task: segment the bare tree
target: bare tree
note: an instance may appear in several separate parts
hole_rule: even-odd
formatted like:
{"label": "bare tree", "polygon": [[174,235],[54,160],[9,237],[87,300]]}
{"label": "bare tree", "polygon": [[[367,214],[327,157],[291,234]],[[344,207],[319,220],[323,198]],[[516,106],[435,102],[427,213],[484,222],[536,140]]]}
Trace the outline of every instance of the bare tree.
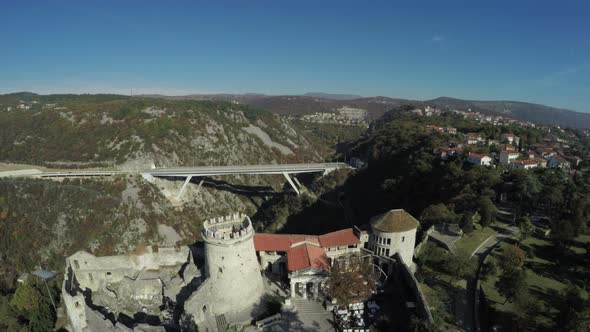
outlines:
{"label": "bare tree", "polygon": [[375,290],[377,278],[370,257],[362,257],[358,254],[344,257],[335,260],[330,270],[327,282],[328,293],[331,297],[336,299],[341,304],[348,304],[365,300],[371,296]]}

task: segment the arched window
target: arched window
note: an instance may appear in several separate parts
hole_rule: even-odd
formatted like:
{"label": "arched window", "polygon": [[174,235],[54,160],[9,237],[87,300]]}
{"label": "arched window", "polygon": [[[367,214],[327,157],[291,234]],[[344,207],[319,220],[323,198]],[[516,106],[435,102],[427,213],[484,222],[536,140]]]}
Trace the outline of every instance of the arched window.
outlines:
{"label": "arched window", "polygon": [[206,313],[207,309],[207,306],[205,305],[203,305],[202,309],[203,313]]}

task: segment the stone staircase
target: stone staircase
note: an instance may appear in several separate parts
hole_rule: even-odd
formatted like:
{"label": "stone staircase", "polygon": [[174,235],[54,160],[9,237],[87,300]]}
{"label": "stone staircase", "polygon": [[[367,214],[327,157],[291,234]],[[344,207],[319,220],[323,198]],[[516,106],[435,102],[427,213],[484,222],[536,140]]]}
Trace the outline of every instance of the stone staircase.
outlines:
{"label": "stone staircase", "polygon": [[312,316],[313,315],[321,315],[321,316],[325,315],[325,309],[321,301],[311,299],[295,298],[293,301],[294,306],[299,313]]}
{"label": "stone staircase", "polygon": [[227,326],[227,322],[224,314],[220,314],[222,315],[216,315],[215,318],[218,331],[225,331]]}

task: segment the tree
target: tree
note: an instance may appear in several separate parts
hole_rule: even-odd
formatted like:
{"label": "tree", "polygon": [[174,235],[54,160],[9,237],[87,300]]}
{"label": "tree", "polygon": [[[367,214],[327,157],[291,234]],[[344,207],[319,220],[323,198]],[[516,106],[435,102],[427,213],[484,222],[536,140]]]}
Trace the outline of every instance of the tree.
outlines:
{"label": "tree", "polygon": [[488,227],[491,223],[495,221],[496,216],[497,212],[497,208],[496,207],[489,197],[485,196],[480,199],[478,204],[479,208],[479,212],[481,216],[480,224],[484,227]]}
{"label": "tree", "polygon": [[462,214],[460,226],[461,226],[461,228],[465,234],[470,234],[474,229],[473,220],[473,216],[470,212],[466,212]]}
{"label": "tree", "polygon": [[436,332],[440,331],[440,327],[439,329],[435,324],[431,323],[430,322],[419,318],[413,315],[410,322],[409,331],[414,332]]}
{"label": "tree", "polygon": [[590,300],[588,300],[587,295],[582,289],[572,284],[568,284],[556,297],[558,298],[558,314],[556,320],[556,327],[565,327],[565,331],[588,331],[588,327],[590,327]]}
{"label": "tree", "polygon": [[41,305],[39,308],[32,312],[30,316],[29,324],[29,328],[31,332],[40,332],[51,331],[54,326],[55,314],[52,308],[46,302],[45,305]]}
{"label": "tree", "polygon": [[512,302],[515,298],[519,296],[521,292],[526,291],[527,287],[526,278],[526,274],[524,270],[520,269],[511,269],[507,270],[504,270],[497,282],[496,281],[495,286],[500,294],[505,297],[507,301]]}
{"label": "tree", "polygon": [[456,280],[472,278],[474,276],[476,267],[474,260],[470,260],[469,254],[461,253],[457,253],[456,255],[452,255],[446,262],[445,267],[451,276]]}
{"label": "tree", "polygon": [[537,320],[535,318],[541,309],[541,305],[536,298],[533,297],[526,289],[517,293],[514,299],[514,308],[513,312],[515,320],[515,323],[520,330],[526,330],[530,328],[535,328]]}
{"label": "tree", "polygon": [[333,265],[330,270],[327,280],[327,287],[328,293],[331,297],[336,299],[341,304],[348,304],[365,300],[375,291],[377,278],[373,269],[373,265],[370,259],[364,258],[359,255],[353,255],[351,256],[335,259]]}
{"label": "tree", "polygon": [[40,307],[43,301],[43,296],[39,290],[35,287],[34,287],[30,281],[28,281],[19,285],[11,301],[11,303],[20,313],[27,314],[31,313],[36,310]]}
{"label": "tree", "polygon": [[498,271],[497,265],[492,260],[488,260],[488,261],[482,264],[479,276],[481,280],[485,281],[489,279],[489,277],[496,275]]}
{"label": "tree", "polygon": [[533,226],[531,219],[527,216],[523,216],[525,217],[522,217],[517,220],[517,224],[519,228],[520,232],[520,235],[522,239],[526,239],[534,230],[534,224]]}
{"label": "tree", "polygon": [[516,245],[511,245],[504,249],[499,259],[500,266],[503,271],[509,271],[522,268],[524,264],[526,256],[526,253]]}
{"label": "tree", "polygon": [[429,206],[422,212],[420,220],[428,225],[438,224],[443,223],[450,223],[454,222],[456,217],[453,211],[448,209],[448,207],[444,204],[440,203],[438,204],[434,204]]}
{"label": "tree", "polygon": [[551,225],[551,238],[555,246],[561,251],[569,246],[571,242],[577,235],[575,230],[573,226],[569,220],[563,219]]}

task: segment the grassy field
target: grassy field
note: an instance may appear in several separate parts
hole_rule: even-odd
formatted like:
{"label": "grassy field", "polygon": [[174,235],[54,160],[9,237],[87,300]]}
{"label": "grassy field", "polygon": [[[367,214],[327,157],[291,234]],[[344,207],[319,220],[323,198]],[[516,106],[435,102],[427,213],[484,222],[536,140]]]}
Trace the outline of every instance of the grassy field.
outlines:
{"label": "grassy field", "polygon": [[[527,282],[529,291],[541,304],[541,310],[535,320],[538,325],[536,330],[543,331],[549,331],[553,329],[552,322],[557,312],[555,305],[555,294],[565,288],[568,281],[582,287],[590,271],[588,264],[583,257],[585,253],[584,244],[590,242],[590,235],[583,235],[578,237],[571,248],[571,254],[560,260],[559,265],[550,258],[556,256],[553,244],[547,239],[538,235],[532,235],[519,245],[522,249],[530,253],[525,262],[525,268],[527,275]],[[482,285],[489,303],[497,313],[494,323],[506,326],[510,324],[509,313],[514,311],[512,303],[507,302],[497,291],[494,285],[499,276],[494,276],[485,281]],[[511,244],[501,243],[494,251],[488,259],[496,261],[503,250]]]}
{"label": "grassy field", "polygon": [[487,239],[491,236],[496,233],[493,229],[488,227],[482,228],[478,225],[476,229],[470,234],[466,234],[454,244],[456,248],[458,253],[470,255]]}

